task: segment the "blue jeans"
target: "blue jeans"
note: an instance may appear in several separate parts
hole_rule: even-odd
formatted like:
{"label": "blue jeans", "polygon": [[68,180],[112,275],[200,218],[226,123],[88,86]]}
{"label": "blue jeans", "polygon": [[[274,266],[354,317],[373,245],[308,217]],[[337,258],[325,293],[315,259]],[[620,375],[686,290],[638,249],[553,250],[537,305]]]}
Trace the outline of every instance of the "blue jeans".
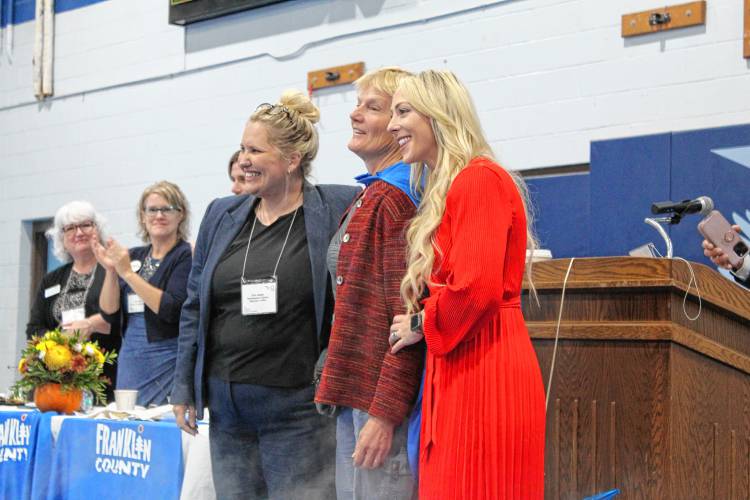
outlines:
{"label": "blue jeans", "polygon": [[369,417],[367,413],[357,409],[343,408],[337,419],[336,434],[336,494],[338,500],[409,500],[416,497],[415,485],[410,470],[407,458],[406,443],[407,424],[405,423],[394,429],[391,451],[381,467],[374,469],[366,469],[354,467],[352,457],[359,434]]}
{"label": "blue jeans", "polygon": [[310,386],[290,389],[227,382],[211,377],[208,381],[208,405],[210,412],[210,448],[213,479],[218,500],[264,498],[283,500],[326,500],[333,497],[333,427],[327,419],[317,414],[313,402],[314,388]]}

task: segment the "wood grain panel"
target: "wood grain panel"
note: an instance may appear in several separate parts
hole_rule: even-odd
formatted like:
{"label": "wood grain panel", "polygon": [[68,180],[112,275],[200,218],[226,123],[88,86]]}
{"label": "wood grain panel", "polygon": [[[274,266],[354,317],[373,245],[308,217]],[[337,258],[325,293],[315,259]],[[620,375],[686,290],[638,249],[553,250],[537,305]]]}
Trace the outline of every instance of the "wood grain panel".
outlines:
{"label": "wood grain panel", "polygon": [[571,491],[579,491],[578,482],[578,466],[580,462],[578,443],[579,430],[579,400],[574,398],[572,408],[572,413],[570,431],[570,438],[571,442],[570,451],[570,487]]}
{"label": "wood grain panel", "polygon": [[617,444],[616,435],[616,402],[610,402],[609,421],[609,475],[610,485],[618,485],[617,475],[616,448]]}
{"label": "wood grain panel", "polygon": [[[664,300],[666,289],[623,289],[611,289],[605,292],[586,289],[567,290],[565,300],[565,307],[562,318],[566,320],[590,322],[591,321],[616,321],[620,320],[635,321],[670,320],[671,313],[669,301]],[[525,317],[532,317],[539,320],[557,321],[560,307],[561,295],[559,291],[548,291],[539,294],[539,307],[535,302],[524,300],[522,306]]]}
{"label": "wood grain panel", "polygon": [[[546,498],[577,499],[612,488],[621,488],[623,499],[671,499],[750,498],[750,322],[744,309],[748,295],[710,269],[695,270],[705,299],[700,319],[691,322],[682,311],[682,299],[687,288],[686,265],[660,259],[583,259],[575,263],[566,298],[555,369],[549,396],[555,410],[548,412],[545,486]],[[540,307],[533,306],[525,299],[522,306],[544,381],[548,381],[562,281],[569,260],[558,260],[535,265],[535,274],[543,285],[539,292]],[[695,296],[690,292],[688,308],[696,307]]]}
{"label": "wood grain panel", "polygon": [[[668,6],[667,7],[623,15],[621,22],[621,32],[623,37],[629,37],[664,31],[698,25],[705,24],[706,10],[706,1],[698,1],[678,5]],[[663,24],[652,25],[649,21],[653,14],[668,15],[670,20]]]}
{"label": "wood grain panel", "polygon": [[[750,338],[747,334],[747,320],[709,303],[704,302],[699,318],[694,321],[686,317],[683,311],[681,293],[672,293],[669,318],[674,323],[724,345],[739,352],[750,355]],[[694,314],[693,308],[688,308],[688,313]]]}
{"label": "wood grain panel", "polygon": [[560,432],[561,410],[561,403],[559,398],[554,399],[554,413],[552,441],[553,467],[552,465],[553,474],[552,478],[553,498],[559,500],[560,498],[561,487],[560,480],[560,456],[561,452],[560,447]]}
{"label": "wood grain panel", "polygon": [[[618,289],[671,288],[683,291],[689,291],[690,296],[697,297],[695,287],[689,287],[690,275],[688,266],[680,260],[631,257],[576,258],[572,268],[566,290],[588,288],[596,291]],[[715,271],[700,263],[691,263],[704,303],[711,304],[744,319],[750,320],[750,291],[731,283]],[[570,259],[554,259],[549,261],[535,263],[532,268],[533,281],[537,290],[561,290]],[[528,284],[524,282],[526,289]]]}
{"label": "wood grain panel", "polygon": [[[745,355],[680,326],[666,322],[658,322],[644,324],[635,322],[631,324],[621,323],[571,323],[567,322],[561,324],[559,338],[564,339],[593,340],[604,340],[609,339],[662,341],[669,340],[700,353],[714,360],[729,365],[750,375],[750,356]],[[556,324],[528,321],[527,326],[532,339],[555,339]]]}
{"label": "wood grain panel", "polygon": [[[672,346],[671,359],[674,385],[672,393],[672,441],[674,445],[672,464],[674,498],[731,498],[731,471],[734,466],[747,471],[748,458],[746,453],[738,457],[739,463],[732,464],[732,428],[742,429],[741,434],[747,436],[749,407],[747,397],[750,384],[748,377],[731,368],[715,363],[707,363],[701,355],[679,346]],[[747,493],[747,486],[743,484],[742,489]]]}
{"label": "wood grain panel", "polygon": [[597,469],[598,461],[598,423],[597,400],[593,399],[591,402],[591,431],[590,436],[592,441],[591,444],[591,482],[590,491],[598,492],[598,467]]}
{"label": "wood grain panel", "polygon": [[[666,364],[667,342],[640,343],[603,341],[565,341],[560,343],[551,396],[555,400],[559,398],[561,407],[560,422],[550,422],[553,426],[547,433],[560,443],[547,443],[547,461],[554,469],[547,474],[547,498],[558,498],[556,491],[559,484],[561,499],[578,499],[594,493],[588,487],[596,481],[599,491],[619,487],[630,494],[625,498],[659,498],[664,489],[663,479],[648,479],[654,475],[649,471],[664,464],[663,448],[650,445],[655,433],[660,443],[666,442],[665,429],[660,417],[665,413],[666,389]],[[534,340],[544,380],[549,376],[552,342],[548,340]],[[593,401],[608,401],[608,411],[601,413],[595,411]],[[601,427],[607,430],[601,439],[581,439],[577,436],[598,435],[595,429]],[[620,407],[626,408],[627,418],[622,420],[617,417],[615,409]],[[558,485],[549,480],[559,476]]]}
{"label": "wood grain panel", "polygon": [[359,62],[333,67],[308,72],[307,79],[308,90],[311,92],[319,89],[346,84],[352,83],[364,74],[365,67],[363,62]]}
{"label": "wood grain panel", "polygon": [[730,470],[729,468],[730,480],[729,482],[730,486],[730,494],[729,496],[730,500],[735,500],[736,496],[736,464],[737,458],[736,435],[736,431],[732,430],[730,433]]}

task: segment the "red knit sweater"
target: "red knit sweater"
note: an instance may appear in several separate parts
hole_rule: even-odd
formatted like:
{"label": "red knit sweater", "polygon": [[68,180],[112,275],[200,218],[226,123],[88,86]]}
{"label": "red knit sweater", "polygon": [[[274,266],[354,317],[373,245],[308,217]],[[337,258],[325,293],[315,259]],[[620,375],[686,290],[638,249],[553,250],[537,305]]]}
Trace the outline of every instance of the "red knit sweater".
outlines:
{"label": "red knit sweater", "polygon": [[337,276],[341,282],[337,287],[333,324],[328,347],[328,356],[316,397],[317,402],[355,408],[399,425],[406,417],[415,399],[419,383],[425,344],[420,343],[406,348],[394,355],[390,353],[388,338],[393,317],[406,311],[400,297],[399,286],[406,269],[406,250],[405,231],[416,209],[405,193],[383,181],[375,181],[366,188],[353,203],[361,202],[347,228],[348,239],[342,239],[337,268]]}

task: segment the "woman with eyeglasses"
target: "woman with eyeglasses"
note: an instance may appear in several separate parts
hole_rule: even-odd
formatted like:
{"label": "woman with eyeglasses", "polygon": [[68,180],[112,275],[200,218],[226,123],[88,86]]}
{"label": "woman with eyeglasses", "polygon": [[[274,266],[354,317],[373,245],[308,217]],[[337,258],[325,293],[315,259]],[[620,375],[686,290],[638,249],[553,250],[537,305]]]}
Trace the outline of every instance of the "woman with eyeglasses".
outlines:
{"label": "woman with eyeglasses", "polygon": [[177,370],[172,398],[177,424],[188,433],[196,434],[195,418],[202,418],[204,406],[210,409],[210,443],[213,480],[218,499],[261,498],[266,490],[270,499],[326,499],[334,497],[333,486],[334,435],[331,421],[317,414],[314,404],[313,370],[320,351],[326,346],[331,320],[331,294],[325,262],[327,247],[342,214],[358,191],[354,186],[313,185],[307,181],[318,149],[317,123],[320,112],[305,94],[290,90],[282,95],[279,104],[261,104],[248,120],[242,136],[239,162],[245,176],[247,194],[214,200],[208,208],[200,227],[181,325]]}
{"label": "woman with eyeglasses", "polygon": [[187,293],[186,288],[192,260],[191,246],[186,240],[189,228],[189,208],[186,198],[178,186],[165,180],[146,188],[141,196],[137,209],[140,236],[146,244],[129,250],[112,239],[108,239],[104,244],[95,238],[93,242],[94,253],[98,261],[107,271],[100,297],[100,307],[106,319],[121,318],[124,335],[118,365],[117,389],[138,389],[137,404],[143,406],[165,404],[172,389],[177,351],[180,312]]}
{"label": "woman with eyeglasses", "polygon": [[[45,233],[52,242],[54,256],[64,264],[44,276],[34,301],[26,329],[26,337],[40,336],[48,331],[59,327],[68,332],[79,332],[83,339],[95,340],[107,350],[119,349],[120,339],[117,322],[112,326],[100,315],[99,298],[105,276],[105,269],[98,265],[91,247],[92,237],[103,237],[105,220],[90,203],[83,201],[74,201],[61,206],[55,214],[53,226]],[[105,374],[114,381],[117,368],[113,365],[105,365]],[[112,391],[109,387],[106,395],[111,399]]]}

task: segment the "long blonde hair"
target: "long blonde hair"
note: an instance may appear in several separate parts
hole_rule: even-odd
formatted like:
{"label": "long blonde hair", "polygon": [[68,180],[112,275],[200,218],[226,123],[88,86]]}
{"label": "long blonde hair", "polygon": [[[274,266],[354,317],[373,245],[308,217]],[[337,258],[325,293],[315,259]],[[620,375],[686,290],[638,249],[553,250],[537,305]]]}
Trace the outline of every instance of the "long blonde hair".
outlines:
{"label": "long blonde hair", "polygon": [[[484,136],[474,105],[466,88],[452,72],[428,70],[403,80],[397,90],[416,111],[429,118],[438,149],[437,162],[428,174],[424,165],[417,166],[411,177],[420,185],[423,175],[426,179],[424,195],[417,214],[410,224],[406,235],[408,244],[408,268],[401,284],[401,294],[410,314],[422,309],[419,302],[429,282],[435,260],[435,234],[444,214],[448,189],[459,172],[475,157],[484,157],[494,160],[493,152]],[[525,183],[516,173],[508,171],[516,183],[525,208],[527,220],[527,250],[532,251],[538,246],[532,230],[533,216],[529,209],[528,194]],[[530,283],[530,269],[527,265],[528,278]]]}

